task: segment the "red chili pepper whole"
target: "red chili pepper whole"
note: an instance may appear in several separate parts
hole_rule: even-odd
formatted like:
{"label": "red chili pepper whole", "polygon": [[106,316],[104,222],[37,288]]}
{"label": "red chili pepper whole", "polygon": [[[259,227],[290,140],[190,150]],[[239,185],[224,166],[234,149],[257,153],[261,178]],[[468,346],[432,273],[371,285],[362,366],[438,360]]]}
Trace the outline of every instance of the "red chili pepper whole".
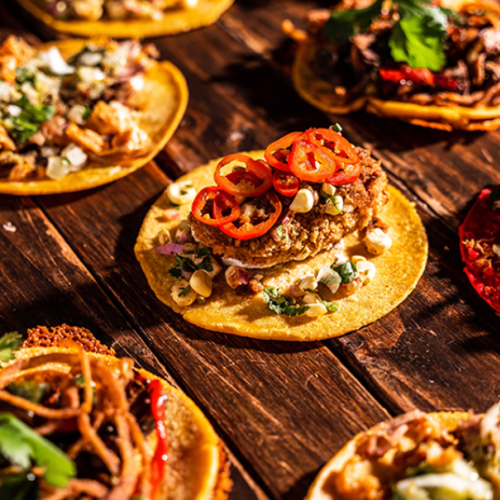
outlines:
{"label": "red chili pepper whole", "polygon": [[152,499],[155,499],[162,479],[165,475],[168,456],[169,443],[165,420],[165,404],[167,397],[163,390],[162,383],[158,380],[153,380],[149,382],[148,389],[151,401],[151,411],[155,422],[158,441],[156,449],[151,464],[151,483]]}

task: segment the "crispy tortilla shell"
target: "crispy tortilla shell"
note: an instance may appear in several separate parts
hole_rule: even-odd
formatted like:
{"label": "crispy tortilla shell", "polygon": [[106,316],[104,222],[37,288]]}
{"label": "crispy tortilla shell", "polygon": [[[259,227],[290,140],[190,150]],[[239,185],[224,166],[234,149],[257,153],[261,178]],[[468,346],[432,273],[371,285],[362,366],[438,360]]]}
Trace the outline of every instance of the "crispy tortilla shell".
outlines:
{"label": "crispy tortilla shell", "polygon": [[[186,82],[181,72],[172,63],[165,61],[155,63],[145,74],[143,90],[135,94],[129,104],[141,111],[137,124],[148,133],[151,140],[147,153],[141,156],[118,162],[91,162],[85,168],[78,172],[71,173],[59,180],[46,179],[38,180],[14,181],[0,180],[0,194],[27,195],[34,195],[53,194],[85,190],[106,184],[128,175],[147,164],[160,152],[176,130],[186,110],[188,98],[188,90]],[[62,56],[66,59],[77,53],[87,44],[89,40],[66,40],[40,45],[40,51],[55,45],[60,51]],[[97,43],[103,43],[101,38]]]}
{"label": "crispy tortilla shell", "polygon": [[[334,86],[327,81],[319,79],[312,70],[312,65],[319,46],[317,42],[308,40],[299,44],[292,71],[292,79],[297,92],[309,103],[326,112],[336,114],[345,114],[363,109],[384,118],[396,118],[420,126],[448,131],[458,130],[475,131],[489,131],[494,130],[500,126],[500,106],[488,107],[489,106],[468,107],[459,105],[441,106],[428,106],[398,101],[385,100],[369,95],[362,96],[350,102],[346,102],[345,96],[338,95]],[[500,15],[500,7],[497,3],[486,0],[443,0],[441,3],[448,8],[458,11],[473,6],[480,8],[485,8]]]}
{"label": "crispy tortilla shell", "polygon": [[60,20],[49,14],[37,0],[18,0],[24,9],[34,17],[55,31],[87,38],[90,32],[93,36],[107,36],[115,38],[146,38],[177,34],[212,24],[231,6],[234,0],[199,0],[197,8],[191,9],[173,8],[165,11],[164,17],[160,20],[143,19],[121,20],[100,20],[96,21],[76,20]]}
{"label": "crispy tortilla shell", "polygon": [[[226,500],[231,484],[228,474],[229,464],[221,442],[211,425],[198,407],[186,395],[163,380],[142,369],[138,371],[146,378],[152,380],[156,379],[160,380],[167,395],[166,418],[169,441],[169,454],[166,479],[161,486],[161,498],[165,500]],[[31,358],[40,355],[53,355],[53,362],[43,366],[43,371],[49,375],[52,370],[57,372],[69,370],[70,366],[64,363],[64,357],[58,359],[58,355],[76,350],[65,348],[25,348],[17,352],[16,359]],[[120,367],[119,359],[111,356],[91,353],[87,355],[97,357],[104,361],[110,369],[118,371]],[[41,369],[35,367],[30,373]],[[155,439],[156,435],[151,435],[149,439]]]}
{"label": "crispy tortilla shell", "polygon": [[[351,459],[357,455],[357,449],[360,442],[365,438],[373,434],[382,424],[378,424],[377,426],[365,432],[358,434],[341,449],[321,470],[310,487],[304,500],[340,500],[333,490],[330,484],[330,478],[342,472],[346,463]],[[441,426],[451,432],[455,430],[460,421],[470,418],[470,414],[463,412],[439,412],[430,414],[433,418],[437,420]]]}
{"label": "crispy tortilla shell", "polygon": [[[395,188],[390,187],[390,200],[380,217],[390,226],[389,233],[393,240],[393,246],[382,256],[371,256],[354,233],[344,239],[347,256],[363,255],[375,265],[377,271],[373,282],[364,287],[353,297],[341,300],[339,311],[316,318],[304,316],[289,317],[277,314],[269,310],[261,294],[246,300],[229,288],[221,274],[214,281],[214,290],[212,296],[202,303],[198,301],[188,307],[181,308],[173,301],[169,290],[176,281],[169,273],[169,269],[175,266],[175,258],[151,252],[159,245],[158,234],[165,229],[174,232],[182,219],[187,218],[191,204],[181,206],[179,219],[170,222],[164,218],[164,210],[170,206],[165,192],[151,208],[144,221],[135,248],[135,252],[150,285],[157,297],[175,311],[181,314],[186,321],[210,330],[262,339],[294,341],[310,341],[336,337],[365,326],[387,314],[405,299],[415,287],[425,268],[428,250],[427,238],[423,225],[412,204]],[[296,261],[266,269],[258,269],[259,274],[264,275],[263,286],[280,286],[283,291],[295,280],[335,260],[332,252],[323,252],[303,261]],[[219,160],[215,160],[185,175],[179,180],[190,180],[197,190],[213,184],[213,172]],[[255,158],[262,158],[263,151],[247,153]]]}

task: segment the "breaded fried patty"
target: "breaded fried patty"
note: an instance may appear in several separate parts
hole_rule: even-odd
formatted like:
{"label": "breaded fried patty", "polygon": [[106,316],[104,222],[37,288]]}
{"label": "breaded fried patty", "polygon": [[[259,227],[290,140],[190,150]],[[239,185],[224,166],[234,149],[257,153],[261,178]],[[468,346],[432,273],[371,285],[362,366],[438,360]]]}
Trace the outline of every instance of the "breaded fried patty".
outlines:
{"label": "breaded fried patty", "polygon": [[[267,267],[293,260],[300,260],[324,250],[330,249],[346,235],[356,230],[363,230],[376,220],[381,209],[388,200],[387,178],[381,167],[380,162],[373,159],[368,151],[362,148],[354,148],[359,156],[362,167],[362,173],[354,183],[338,187],[336,194],[342,196],[344,203],[343,212],[337,215],[330,215],[325,212],[319,194],[322,184],[308,184],[316,192],[314,209],[306,213],[294,213],[287,210],[293,198],[280,196],[283,207],[282,214],[272,230],[258,238],[247,240],[239,240],[229,237],[216,227],[199,222],[191,213],[188,220],[196,240],[212,250],[213,254],[224,259],[237,261],[247,267]],[[272,237],[273,230],[281,225],[285,227],[287,238],[281,239]],[[301,187],[306,187],[307,183],[302,182]]]}

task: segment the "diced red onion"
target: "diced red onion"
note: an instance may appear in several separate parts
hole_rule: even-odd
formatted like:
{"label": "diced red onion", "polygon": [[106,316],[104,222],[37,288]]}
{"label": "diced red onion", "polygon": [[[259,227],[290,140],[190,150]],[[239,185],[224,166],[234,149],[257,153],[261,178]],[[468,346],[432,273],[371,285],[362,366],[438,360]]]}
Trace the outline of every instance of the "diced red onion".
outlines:
{"label": "diced red onion", "polygon": [[164,245],[154,249],[153,250],[154,253],[158,253],[164,255],[170,255],[172,256],[177,254],[181,254],[183,250],[183,245],[178,243],[168,243]]}
{"label": "diced red onion", "polygon": [[182,269],[181,272],[182,276],[187,280],[189,281],[191,277],[193,274],[193,272]]}
{"label": "diced red onion", "polygon": [[186,230],[183,230],[178,234],[177,241],[179,244],[183,244],[187,242],[189,238],[190,234],[190,232]]}
{"label": "diced red onion", "polygon": [[277,243],[281,241],[281,238],[277,235],[275,230],[274,230],[270,233],[272,240],[273,238],[273,241],[277,242]]}
{"label": "diced red onion", "polygon": [[293,216],[293,212],[289,210],[285,216],[282,222],[282,225],[287,225],[291,220]]}
{"label": "diced red onion", "polygon": [[248,285],[250,276],[248,272],[244,270],[238,268],[236,276],[236,280],[240,282],[245,285]]}

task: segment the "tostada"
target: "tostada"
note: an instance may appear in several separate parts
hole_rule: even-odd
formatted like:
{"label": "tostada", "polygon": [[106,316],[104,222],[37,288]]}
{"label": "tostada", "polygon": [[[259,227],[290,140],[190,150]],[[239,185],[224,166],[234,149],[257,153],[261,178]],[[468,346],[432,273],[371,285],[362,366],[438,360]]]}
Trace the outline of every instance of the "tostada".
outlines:
{"label": "tostada", "polygon": [[464,270],[474,288],[478,293],[496,312],[500,314],[500,186],[493,188],[484,188],[459,229],[460,245],[462,258],[466,266]]}
{"label": "tostada", "polygon": [[266,151],[236,154],[214,161],[187,174],[171,185],[150,210],[142,226],[135,248],[136,255],[153,290],[160,299],[190,322],[207,329],[257,338],[304,341],[334,337],[359,328],[385,315],[405,299],[416,285],[424,269],[427,256],[427,241],[424,228],[412,204],[396,189],[389,186],[379,161],[374,160],[367,150],[352,145],[339,133],[331,128],[292,133],[269,145]]}
{"label": "tostada", "polygon": [[24,195],[48,194],[82,190],[105,184],[129,174],[148,163],[164,146],[176,129],[185,111],[188,93],[185,81],[179,70],[169,62],[156,62],[157,50],[151,45],[143,46],[137,41],[118,42],[109,40],[68,40],[51,43],[35,48],[20,38],[9,36],[0,47],[0,193]]}
{"label": "tostada", "polygon": [[443,412],[427,414],[417,410],[380,424],[365,432],[360,433],[344,446],[322,469],[308,491],[306,500],[492,500],[500,496],[500,474],[498,468],[500,421],[500,407],[498,403],[483,415],[463,412]]}
{"label": "tostada", "polygon": [[496,129],[500,124],[500,6],[496,2],[485,0],[444,0],[430,2],[426,0],[360,1],[346,0],[333,10],[311,11],[308,17],[309,25],[307,32],[297,30],[289,20],[283,24],[284,30],[300,42],[293,69],[293,80],[296,88],[303,98],[323,110],[334,113],[349,113],[363,108],[382,117],[398,118],[414,124],[450,131],[457,129],[475,131]]}
{"label": "tostada", "polygon": [[86,37],[91,33],[95,36],[108,36],[116,38],[142,38],[155,37],[185,32],[214,23],[232,4],[234,0],[18,0],[24,9],[33,16],[54,30],[63,33]]}
{"label": "tostada", "polygon": [[[11,332],[0,339],[0,498],[22,500],[225,500],[231,485],[228,475],[228,464],[221,443],[210,424],[193,402],[182,393],[151,373],[135,368],[132,360],[105,354],[88,353],[75,341],[71,347],[33,347],[16,350],[20,342],[20,336]],[[89,332],[65,326],[61,327],[63,338],[85,339],[89,346]],[[41,334],[52,334],[48,330],[39,328],[30,335],[32,343]],[[55,328],[53,345],[58,345],[58,328]]]}

